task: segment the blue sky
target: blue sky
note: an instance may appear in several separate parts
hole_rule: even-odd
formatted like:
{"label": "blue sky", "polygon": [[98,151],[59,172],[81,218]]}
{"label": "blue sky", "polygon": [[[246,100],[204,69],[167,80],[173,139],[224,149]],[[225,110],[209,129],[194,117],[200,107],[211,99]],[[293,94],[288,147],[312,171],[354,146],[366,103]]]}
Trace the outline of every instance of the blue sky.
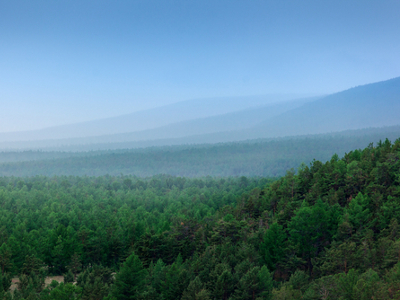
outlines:
{"label": "blue sky", "polygon": [[367,83],[389,79],[400,75],[400,0],[375,1],[361,0],[348,1],[294,0],[259,1],[213,0],[151,1],[52,0],[40,1],[0,0],[0,132],[38,128],[117,115],[187,99],[207,97],[257,95],[273,93],[288,93],[311,94],[330,93]]}

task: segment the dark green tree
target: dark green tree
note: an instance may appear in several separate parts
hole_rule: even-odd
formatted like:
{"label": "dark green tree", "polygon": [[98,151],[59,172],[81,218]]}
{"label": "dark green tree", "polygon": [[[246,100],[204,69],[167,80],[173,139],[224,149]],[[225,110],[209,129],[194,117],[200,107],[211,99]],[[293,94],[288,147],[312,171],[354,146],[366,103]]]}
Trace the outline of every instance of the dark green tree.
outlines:
{"label": "dark green tree", "polygon": [[330,207],[319,199],[314,206],[309,206],[304,201],[302,206],[291,220],[288,227],[290,235],[290,240],[297,248],[302,258],[306,260],[309,273],[311,275],[313,267],[312,260],[314,258],[322,251],[324,242],[329,240],[337,229],[338,217]]}
{"label": "dark green tree", "polygon": [[145,286],[146,272],[147,271],[143,269],[143,265],[138,256],[132,253],[127,259],[116,276],[115,282],[113,287],[112,294],[117,300],[129,300],[138,299],[143,291]]}
{"label": "dark green tree", "polygon": [[264,236],[263,241],[260,246],[260,252],[265,264],[267,265],[269,269],[273,271],[276,270],[279,265],[285,257],[285,247],[286,235],[284,230],[282,226],[277,223],[273,223],[270,227],[266,232]]}

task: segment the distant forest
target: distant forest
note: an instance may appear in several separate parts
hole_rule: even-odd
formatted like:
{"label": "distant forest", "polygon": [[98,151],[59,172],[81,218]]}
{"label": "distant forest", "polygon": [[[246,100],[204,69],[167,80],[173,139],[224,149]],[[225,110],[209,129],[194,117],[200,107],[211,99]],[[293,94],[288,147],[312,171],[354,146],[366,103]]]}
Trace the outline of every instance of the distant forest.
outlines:
{"label": "distant forest", "polygon": [[269,140],[251,140],[244,142],[154,147],[143,148],[78,152],[37,151],[5,152],[0,153],[0,176],[28,176],[43,175],[47,176],[64,175],[83,176],[122,175],[132,175],[140,177],[147,177],[159,174],[188,177],[198,177],[211,176],[215,177],[248,176],[278,177],[285,175],[286,171],[292,168],[296,170],[303,163],[307,165],[315,159],[325,162],[335,154],[342,156],[351,150],[365,148],[372,142],[376,143],[387,138],[392,141],[400,137],[400,126],[382,128],[348,131],[333,134],[315,135]]}

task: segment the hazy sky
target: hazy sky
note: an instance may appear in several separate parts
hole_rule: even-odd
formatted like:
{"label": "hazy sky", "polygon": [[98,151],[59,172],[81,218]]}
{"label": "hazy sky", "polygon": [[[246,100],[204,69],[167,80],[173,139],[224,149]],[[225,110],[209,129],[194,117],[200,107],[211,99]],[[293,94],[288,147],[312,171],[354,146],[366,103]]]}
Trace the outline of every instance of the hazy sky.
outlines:
{"label": "hazy sky", "polygon": [[27,129],[117,115],[163,104],[194,98],[221,96],[256,95],[271,93],[329,93],[368,83],[400,76],[400,0],[373,1],[363,0],[268,1],[246,0],[159,1],[145,0],[141,1],[61,0],[36,1],[0,0],[0,132]]}

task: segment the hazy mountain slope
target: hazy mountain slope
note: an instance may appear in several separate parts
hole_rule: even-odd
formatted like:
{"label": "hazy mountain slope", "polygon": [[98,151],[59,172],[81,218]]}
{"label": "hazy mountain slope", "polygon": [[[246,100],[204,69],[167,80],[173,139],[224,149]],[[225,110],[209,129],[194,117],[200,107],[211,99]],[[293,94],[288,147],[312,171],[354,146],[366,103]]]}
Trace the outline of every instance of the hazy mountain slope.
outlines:
{"label": "hazy mountain slope", "polygon": [[0,141],[18,141],[33,140],[56,139],[75,138],[92,136],[107,135],[128,132],[140,131],[163,126],[168,124],[229,113],[249,108],[286,100],[295,99],[296,95],[266,95],[264,96],[232,97],[188,100],[152,109],[137,112],[116,117],[80,123],[54,127],[31,131],[3,133],[0,133]]}
{"label": "hazy mountain slope", "polygon": [[[96,149],[96,144],[139,142],[147,146],[152,145],[164,145],[182,143],[213,143],[262,138],[267,138],[336,132],[346,130],[396,125],[400,123],[400,77],[391,80],[360,86],[338,93],[323,97],[292,109],[288,106],[289,102],[266,106],[262,108],[258,107],[252,110],[248,110],[205,118],[198,118],[193,120],[193,115],[211,114],[211,106],[216,114],[228,109],[234,110],[242,106],[269,101],[265,98],[255,97],[252,104],[246,104],[245,98],[225,98],[218,100],[201,100],[185,102],[157,110],[158,116],[154,111],[141,113],[137,120],[151,119],[159,116],[160,121],[152,121],[153,125],[159,122],[167,122],[173,118],[173,122],[160,127],[138,131],[132,131],[128,125],[122,126],[122,119],[118,119],[119,128],[125,128],[125,133],[104,135],[81,138],[63,139],[64,135],[55,129],[49,136],[56,136],[56,140],[48,140],[29,143],[0,143],[0,148],[33,148],[56,147],[94,144],[92,149]],[[74,132],[78,132],[83,135],[89,132],[75,127]],[[100,130],[110,119],[106,123],[99,123],[95,130]],[[181,120],[187,117],[183,111],[187,113],[192,119]],[[33,135],[39,132],[33,132],[30,136],[33,140]],[[135,119],[130,115],[126,119]],[[170,110],[172,115],[166,116]]]}
{"label": "hazy mountain slope", "polygon": [[252,128],[233,131],[228,131],[199,136],[185,137],[188,142],[192,140],[199,139],[203,142],[222,142],[261,138],[267,138],[336,132],[347,130],[377,127],[387,126],[400,125],[400,77],[389,80],[357,87],[324,97],[265,120]]}
{"label": "hazy mountain slope", "polygon": [[313,134],[363,128],[398,125],[400,124],[400,77],[390,80],[357,87],[338,93],[330,95],[309,103],[303,106],[284,113],[277,117],[267,120],[252,130],[256,136],[278,136],[308,134]]}
{"label": "hazy mountain slope", "polygon": [[9,148],[32,148],[62,145],[108,143],[113,143],[131,141],[166,139],[205,134],[243,129],[252,127],[262,121],[304,104],[316,98],[306,98],[289,101],[282,101],[278,103],[272,103],[265,105],[210,117],[178,122],[152,129],[111,135],[104,135],[81,138],[69,139],[59,139],[43,141],[0,142],[0,149]]}
{"label": "hazy mountain slope", "polygon": [[177,138],[194,135],[199,135],[218,132],[244,129],[252,127],[259,123],[268,119],[279,115],[286,111],[299,107],[310,101],[310,99],[299,99],[301,100],[288,101],[266,105],[226,114],[192,120],[185,121],[169,124],[165,126],[147,130],[106,136],[92,137],[86,138],[86,141],[102,141],[113,142],[128,141],[151,140],[160,139]]}

